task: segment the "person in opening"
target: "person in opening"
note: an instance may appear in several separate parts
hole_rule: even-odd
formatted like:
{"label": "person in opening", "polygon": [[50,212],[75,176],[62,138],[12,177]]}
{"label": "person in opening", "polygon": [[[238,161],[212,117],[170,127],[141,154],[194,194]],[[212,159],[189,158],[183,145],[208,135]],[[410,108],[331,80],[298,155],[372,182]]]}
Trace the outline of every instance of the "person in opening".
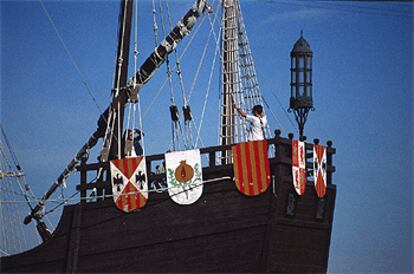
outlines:
{"label": "person in opening", "polygon": [[125,157],[133,157],[142,156],[143,154],[143,149],[140,143],[143,134],[140,130],[136,129],[134,130],[128,129],[126,132],[127,136],[123,139],[125,140],[124,153]]}
{"label": "person in opening", "polygon": [[[166,191],[167,189],[167,185],[166,178],[164,175],[161,179],[157,180],[153,183],[153,189],[155,189],[155,191],[160,193]],[[166,172],[165,167],[165,159],[161,164],[156,166],[155,174],[163,174]]]}
{"label": "person in opening", "polygon": [[235,107],[239,114],[247,120],[251,124],[248,135],[248,140],[251,141],[263,140],[265,137],[264,131],[265,127],[267,124],[267,119],[263,112],[263,107],[260,105],[255,105],[252,110],[253,115],[247,114],[241,109],[234,104]]}

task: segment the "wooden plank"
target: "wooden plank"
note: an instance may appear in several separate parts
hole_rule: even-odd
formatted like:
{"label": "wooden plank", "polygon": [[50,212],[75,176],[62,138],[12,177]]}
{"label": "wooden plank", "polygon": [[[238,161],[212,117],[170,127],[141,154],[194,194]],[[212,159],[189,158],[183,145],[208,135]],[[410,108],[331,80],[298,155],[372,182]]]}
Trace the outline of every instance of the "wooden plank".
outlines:
{"label": "wooden plank", "polygon": [[66,268],[65,273],[73,273],[77,272],[79,250],[81,246],[80,238],[81,232],[82,209],[82,205],[77,205],[74,209],[71,228],[69,235],[68,242],[68,246],[66,260]]}

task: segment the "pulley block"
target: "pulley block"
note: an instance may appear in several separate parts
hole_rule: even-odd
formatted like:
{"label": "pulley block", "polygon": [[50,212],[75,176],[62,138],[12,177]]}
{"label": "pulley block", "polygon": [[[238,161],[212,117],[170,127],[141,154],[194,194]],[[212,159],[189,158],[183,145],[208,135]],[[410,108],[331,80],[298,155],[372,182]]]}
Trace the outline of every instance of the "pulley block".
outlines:
{"label": "pulley block", "polygon": [[178,109],[176,105],[171,105],[170,108],[170,112],[172,121],[176,122],[177,121],[179,120],[179,114]]}

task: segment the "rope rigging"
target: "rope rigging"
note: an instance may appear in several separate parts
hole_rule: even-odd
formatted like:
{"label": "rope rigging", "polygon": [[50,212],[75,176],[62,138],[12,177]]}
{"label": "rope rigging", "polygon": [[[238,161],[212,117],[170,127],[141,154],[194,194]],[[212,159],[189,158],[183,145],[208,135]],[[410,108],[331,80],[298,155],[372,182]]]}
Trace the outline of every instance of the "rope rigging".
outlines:
{"label": "rope rigging", "polygon": [[[223,66],[223,73],[232,73],[234,76],[231,84],[236,85],[236,90],[235,95],[238,99],[241,105],[250,109],[257,104],[264,105],[271,114],[271,117],[278,123],[279,127],[283,129],[282,124],[268,104],[263,95],[261,94],[247,37],[239,6],[239,2],[235,0],[234,11],[235,15],[232,24],[233,39],[237,42],[231,50],[235,53],[234,63],[237,64],[237,69],[230,69]],[[167,78],[153,98],[151,102],[144,113],[144,117],[149,113],[165,85],[168,81],[170,92],[170,96],[172,104],[170,107],[170,115],[173,123],[179,123],[180,117],[178,113],[178,108],[175,103],[171,72],[175,68],[179,81],[181,95],[185,95],[184,85],[182,79],[181,61],[182,57],[178,58],[177,50],[173,49],[176,59],[176,63],[173,69],[167,58]],[[195,121],[189,111],[185,112],[185,104],[189,102],[194,91],[196,83],[199,77],[201,69],[205,59],[208,42],[207,42],[202,52],[188,95],[183,97],[184,111],[184,117],[189,121]],[[234,124],[230,123],[229,127],[235,127],[235,142],[246,140],[246,133],[248,129],[245,121],[237,115],[233,120]],[[180,127],[172,127],[172,143],[174,149],[178,140],[177,136],[182,132]],[[159,11],[162,24],[161,25],[165,34],[165,25],[162,8],[161,0],[159,2]],[[212,32],[217,41],[217,34],[215,33],[212,21],[209,17],[211,27],[208,40],[210,37]],[[196,127],[197,131],[194,146],[198,144],[201,129]],[[168,1],[166,1],[167,14],[171,24],[171,15],[168,11]],[[271,135],[269,127],[265,127],[266,135],[270,137]],[[154,37],[157,36],[157,28],[154,22]],[[217,19],[217,15],[213,12],[215,22]],[[196,36],[192,35],[190,42]],[[220,52],[220,56],[223,62],[223,57]],[[188,44],[184,51],[185,52],[189,45]],[[238,31],[233,31],[237,28]],[[202,120],[199,124],[202,125]]]}
{"label": "rope rigging", "polygon": [[[2,157],[2,163],[7,165],[6,169],[11,171],[11,177],[16,177],[16,181],[18,186],[26,201],[31,211],[33,208],[31,204],[30,197],[34,197],[34,193],[32,191],[30,187],[25,180],[25,175],[17,158],[6,135],[2,125],[0,125],[2,136],[5,142],[9,152],[11,156],[16,169],[19,172],[12,172],[13,168],[11,163],[9,161],[5,151],[3,150],[3,146],[0,141],[0,150]],[[1,172],[3,175],[3,168],[5,167],[1,166]],[[4,178],[2,175],[0,178]]]}
{"label": "rope rigging", "polygon": [[[240,6],[240,1],[236,0],[227,0],[223,2],[223,12],[222,19],[224,27],[222,30],[222,50],[221,54],[222,66],[222,73],[223,77],[221,81],[222,85],[220,93],[221,95],[219,104],[221,108],[218,134],[221,144],[229,144],[247,141],[247,136],[250,129],[245,120],[238,113],[233,111],[235,105],[240,108],[250,111],[256,105],[264,106],[274,120],[283,131],[284,127],[268,103],[260,89],[260,88],[245,25],[243,19]],[[269,125],[263,127],[265,136],[268,138],[272,136]],[[287,115],[286,110],[281,106],[279,98],[273,92],[273,96],[278,100],[281,109]],[[231,161],[231,155],[227,153],[224,158],[226,162]],[[274,148],[268,153],[271,157],[274,153]],[[292,120],[287,116],[291,125],[293,124]]]}
{"label": "rope rigging", "polygon": [[[200,117],[200,121],[198,127],[196,126],[196,122],[193,117],[191,121],[196,133],[196,137],[193,144],[193,148],[198,147],[198,142],[204,147],[203,141],[201,137],[201,131],[204,119],[208,97],[210,92],[212,79],[216,61],[217,53],[219,53],[219,45],[220,37],[219,37],[213,41],[215,41],[214,46],[214,55],[212,63],[210,70],[209,77],[208,81],[202,109]],[[205,59],[208,47],[209,47],[211,38],[215,33],[215,23],[218,22],[216,15],[212,23],[211,22],[210,13],[214,15],[217,13],[220,8],[220,3],[218,0],[216,9],[213,8],[216,1],[213,0],[211,4],[211,11],[207,16],[210,23],[210,30],[202,53],[200,59],[199,64],[197,68],[187,100],[189,102],[195,89],[196,83],[198,80],[200,71]],[[219,24],[219,33],[222,26]]]}
{"label": "rope rigging", "polygon": [[[180,56],[180,59],[184,59],[183,58],[187,52],[191,45],[194,39],[197,35],[200,29],[203,25],[203,24],[206,19],[206,17],[203,17],[198,25],[194,31],[183,51]],[[149,104],[144,113],[143,118],[147,118],[146,117],[152,109],[154,105],[159,97],[165,86],[168,82],[168,77],[167,77],[157,92],[153,97],[150,104]],[[177,67],[173,66],[172,68],[173,70]]]}
{"label": "rope rigging", "polygon": [[[133,157],[145,155],[145,151],[144,138],[142,118],[141,111],[141,105],[140,94],[137,92],[129,95],[128,104],[127,108],[128,112],[125,128],[124,137],[123,139],[124,147],[123,155],[126,157]],[[137,64],[139,52],[138,47],[138,1],[135,1],[134,32],[134,75],[138,72],[138,68]],[[133,78],[132,85],[132,90],[136,90],[137,86],[137,78]],[[154,31],[156,31],[156,25],[154,25]],[[155,37],[155,42],[157,42],[157,37]],[[138,113],[138,121],[137,118],[137,111]],[[131,116],[132,118],[132,124],[131,121]]]}
{"label": "rope rigging", "polygon": [[[181,56],[178,56],[178,52],[174,48],[174,56],[176,60],[174,68],[172,69],[171,68],[168,56],[166,61],[167,75],[167,79],[156,94],[146,111],[144,116],[146,115],[155,102],[167,81],[169,85],[171,103],[170,108],[170,113],[172,124],[172,140],[170,149],[175,150],[179,150],[183,147],[186,149],[195,147],[202,140],[199,134],[200,130],[195,124],[196,124],[189,105],[189,101],[195,88],[195,84],[199,75],[202,64],[203,65],[210,39],[213,30],[211,30],[204,48],[200,62],[199,62],[196,74],[193,80],[190,92],[188,96],[186,96],[186,92],[184,86],[183,75],[181,67],[181,60],[189,45],[196,35],[204,20],[204,17]],[[175,68],[179,83],[180,92],[183,102],[183,108],[184,128],[181,124],[179,112],[174,97],[174,91],[172,77],[172,70]],[[159,2],[159,9],[161,24],[161,29],[165,35],[165,23],[161,0]],[[171,15],[169,8],[168,1],[165,1],[168,19],[170,27],[172,22]],[[194,140],[192,128],[194,128],[197,135]],[[157,28],[153,27],[154,31],[155,36]],[[215,1],[213,1],[212,6],[213,6]],[[203,123],[200,120],[200,125]]]}
{"label": "rope rigging", "polygon": [[[179,80],[181,95],[183,99],[183,106],[184,128],[183,126],[180,117],[177,105],[176,106],[174,95],[174,86],[172,76],[172,71],[169,58],[168,56],[166,60],[167,77],[169,86],[170,96],[170,108],[172,143],[170,149],[174,151],[176,150],[187,149],[190,147],[192,136],[191,130],[189,124],[192,119],[190,108],[187,103],[185,97],[185,92],[180,61],[176,48],[173,49],[175,60],[176,60],[174,68],[175,68]],[[163,35],[165,35],[165,22],[163,12],[162,4],[161,0],[159,2],[159,10],[160,16]],[[167,12],[169,27],[172,28],[172,21],[171,14],[169,8],[168,1],[166,0],[165,4]]]}
{"label": "rope rigging", "polygon": [[[260,105],[264,104],[271,114],[273,119],[275,120],[278,125],[280,129],[285,129],[281,122],[277,117],[272,109],[267,102],[264,96],[260,91],[259,83],[257,78],[257,74],[254,63],[251,50],[249,46],[249,42],[245,25],[243,20],[242,11],[240,6],[240,2],[238,2],[238,11],[239,15],[238,17],[239,35],[240,39],[239,45],[241,49],[240,55],[242,56],[241,60],[240,65],[245,72],[242,78],[245,81],[244,88],[251,91],[245,94],[245,98],[248,102],[252,101],[247,108],[251,109],[255,105],[260,104]],[[272,94],[277,100],[280,108],[286,116],[294,130],[295,125],[285,109],[282,105],[278,96],[273,91]],[[272,135],[268,127],[265,134],[270,137]],[[247,100],[252,99],[254,100]]]}
{"label": "rope rigging", "polygon": [[[3,177],[0,182],[2,189],[0,192],[0,201],[10,200],[14,204],[1,205],[0,208],[1,234],[2,241],[0,243],[0,248],[8,253],[16,253],[28,247],[27,237],[21,225],[20,217],[23,217],[22,210],[26,209],[22,207],[28,204],[26,200],[20,200],[23,195],[27,200],[27,196],[20,192],[14,190],[16,186],[17,177]],[[4,165],[4,157],[2,152],[1,165],[2,169],[7,168]],[[10,237],[10,235],[16,235],[18,240],[14,241],[14,237]],[[21,193],[20,198],[14,193]],[[17,202],[21,202],[21,206],[18,206]]]}
{"label": "rope rigging", "polygon": [[217,57],[217,56],[220,51],[219,45],[219,41],[221,40],[217,39],[216,44],[216,46],[213,60],[211,68],[205,97],[202,111],[200,120],[200,124],[198,129],[197,136],[195,144],[195,148],[196,147],[198,146],[198,142],[200,139],[200,134],[205,113],[207,101],[209,94],[210,89],[213,75],[215,64]]}
{"label": "rope rigging", "polygon": [[[183,102],[183,108],[182,106],[184,121],[184,130],[180,130],[182,135],[181,138],[184,138],[184,145],[185,149],[192,148],[192,136],[191,125],[192,117],[191,110],[186,98],[186,94],[184,86],[183,76],[181,66],[181,62],[176,49],[174,49],[174,55],[176,63],[175,65],[176,69],[176,73],[178,77],[180,90]],[[168,17],[169,27],[172,28],[172,20],[168,0],[165,0],[165,3]]]}
{"label": "rope rigging", "polygon": [[[205,117],[207,101],[209,97],[217,57],[221,58],[222,70],[219,80],[235,87],[231,96],[235,96],[240,105],[249,108],[256,104],[265,104],[277,121],[277,118],[262,95],[260,91],[256,73],[241,15],[239,4],[233,7],[234,18],[231,18],[230,25],[224,25],[225,15],[221,21],[215,12],[213,20],[208,16],[210,23],[210,29],[206,43],[203,48],[190,89],[186,92],[181,64],[183,57],[206,18],[201,20],[180,56],[175,45],[182,40],[193,27],[192,19],[187,22],[180,21],[174,28],[169,7],[168,0],[164,0],[169,27],[174,29],[168,34],[165,29],[166,22],[163,13],[162,2],[159,0],[159,17],[164,38],[158,47],[158,31],[156,1],[152,0],[152,9],[155,50],[138,70],[137,61],[139,53],[138,48],[138,7],[136,1],[135,12],[134,51],[134,75],[125,88],[120,82],[121,70],[120,68],[125,61],[122,57],[122,43],[120,47],[121,51],[120,57],[115,60],[118,67],[116,80],[113,84],[113,100],[115,106],[108,107],[106,115],[102,114],[106,127],[103,136],[104,141],[99,161],[107,161],[110,157],[110,150],[115,141],[119,153],[116,155],[118,159],[126,155],[124,147],[128,140],[130,130],[139,136],[131,139],[138,138],[142,145],[142,155],[145,155],[143,124],[142,120],[147,115],[168,81],[170,97],[170,109],[172,137],[172,150],[188,149],[196,147],[201,143],[201,130]],[[205,63],[207,52],[211,43],[215,45],[214,54],[208,79],[198,127],[192,114],[189,103],[193,95],[203,67]],[[141,101],[139,91],[145,83],[149,81],[155,72],[165,61],[167,78],[142,116],[141,109]],[[221,112],[222,117],[227,116],[230,120],[227,127],[234,127],[232,134],[233,142],[239,142],[246,140],[247,126],[245,121],[233,113],[228,114]],[[80,151],[62,175],[55,182],[55,186],[63,186],[68,173],[72,172],[81,159],[88,156],[91,142],[88,140],[86,148]],[[173,71],[178,79],[179,88],[183,103],[183,117],[180,118],[179,109],[176,103],[174,90]],[[197,19],[207,7],[206,2],[202,8],[194,6],[185,18],[193,17]],[[224,52],[219,50],[220,44],[224,49],[224,44],[233,39],[230,51],[232,57],[229,61],[224,56]],[[62,203],[40,215],[47,215],[70,200],[72,196],[65,198],[63,192],[58,199]],[[124,106],[121,100],[115,101],[124,91],[128,92],[125,111],[127,119],[121,114],[121,110]],[[35,200],[40,204],[35,209],[31,208],[33,214],[42,209],[50,195],[46,195],[42,198]],[[174,51],[175,65],[170,62],[169,55]],[[99,169],[97,178],[101,178],[103,169]],[[218,35],[215,30],[216,22],[219,22]],[[138,154],[133,142],[131,149]],[[99,194],[95,197],[108,197],[103,194]],[[222,94],[228,93],[220,87]],[[222,133],[221,137],[228,137],[228,135]],[[217,11],[221,4],[217,3]],[[124,27],[120,35],[124,35]],[[224,37],[225,31],[229,32]],[[229,103],[228,108],[233,106]],[[222,103],[222,107],[226,104]]]}
{"label": "rope rigging", "polygon": [[[0,172],[3,176],[0,176],[0,213],[1,233],[0,250],[4,255],[17,253],[27,249],[40,242],[33,243],[34,238],[28,236],[34,232],[27,230],[22,226],[21,221],[27,211],[27,205],[32,211],[32,203],[38,199],[34,194],[30,186],[26,181],[26,175],[14,151],[2,125],[0,125],[1,132],[0,151]],[[50,222],[48,217],[46,221]]]}
{"label": "rope rigging", "polygon": [[[220,54],[220,50],[219,46],[222,25],[219,26],[219,31],[220,35],[217,37],[215,34],[215,23],[218,22],[216,14],[221,6],[217,3],[217,8],[211,13],[215,16],[213,22],[212,22],[209,14],[208,19],[210,23],[210,30],[208,36],[207,41],[205,45],[193,80],[187,100],[189,102],[190,102],[193,92],[195,89],[196,83],[199,77],[200,71],[205,59],[210,40],[213,34],[215,43],[214,55],[211,67],[206,90],[202,111],[200,116],[200,120],[198,128],[195,125],[196,131],[196,138],[194,143],[194,147],[198,147],[199,141],[203,147],[203,143],[201,137],[201,131],[204,119],[208,97],[211,88],[211,84],[213,76],[217,54]],[[214,0],[212,4],[213,6],[215,1]]]}
{"label": "rope rigging", "polygon": [[[182,135],[182,127],[181,123],[178,109],[175,102],[174,91],[172,76],[172,71],[169,56],[167,56],[166,61],[166,71],[169,89],[170,97],[170,108],[169,106],[171,121],[171,125],[172,147],[169,148],[173,151],[180,150],[182,149],[180,139]],[[161,23],[161,28],[164,37],[166,35],[165,24],[161,0],[157,3],[159,4],[159,11]],[[186,143],[183,145],[186,146]]]}

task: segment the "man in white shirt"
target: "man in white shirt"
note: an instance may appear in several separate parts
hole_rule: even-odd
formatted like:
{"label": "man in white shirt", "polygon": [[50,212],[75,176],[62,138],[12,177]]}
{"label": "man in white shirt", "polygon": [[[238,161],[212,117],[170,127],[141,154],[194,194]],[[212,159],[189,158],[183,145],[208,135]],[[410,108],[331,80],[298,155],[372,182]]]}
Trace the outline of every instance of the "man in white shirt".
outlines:
{"label": "man in white shirt", "polygon": [[267,119],[265,115],[263,113],[263,107],[260,105],[255,105],[252,110],[253,115],[246,114],[245,112],[235,105],[235,107],[238,112],[242,117],[246,118],[246,120],[250,122],[251,126],[248,135],[248,140],[251,141],[263,140],[265,138],[264,134],[264,130],[267,123]]}

